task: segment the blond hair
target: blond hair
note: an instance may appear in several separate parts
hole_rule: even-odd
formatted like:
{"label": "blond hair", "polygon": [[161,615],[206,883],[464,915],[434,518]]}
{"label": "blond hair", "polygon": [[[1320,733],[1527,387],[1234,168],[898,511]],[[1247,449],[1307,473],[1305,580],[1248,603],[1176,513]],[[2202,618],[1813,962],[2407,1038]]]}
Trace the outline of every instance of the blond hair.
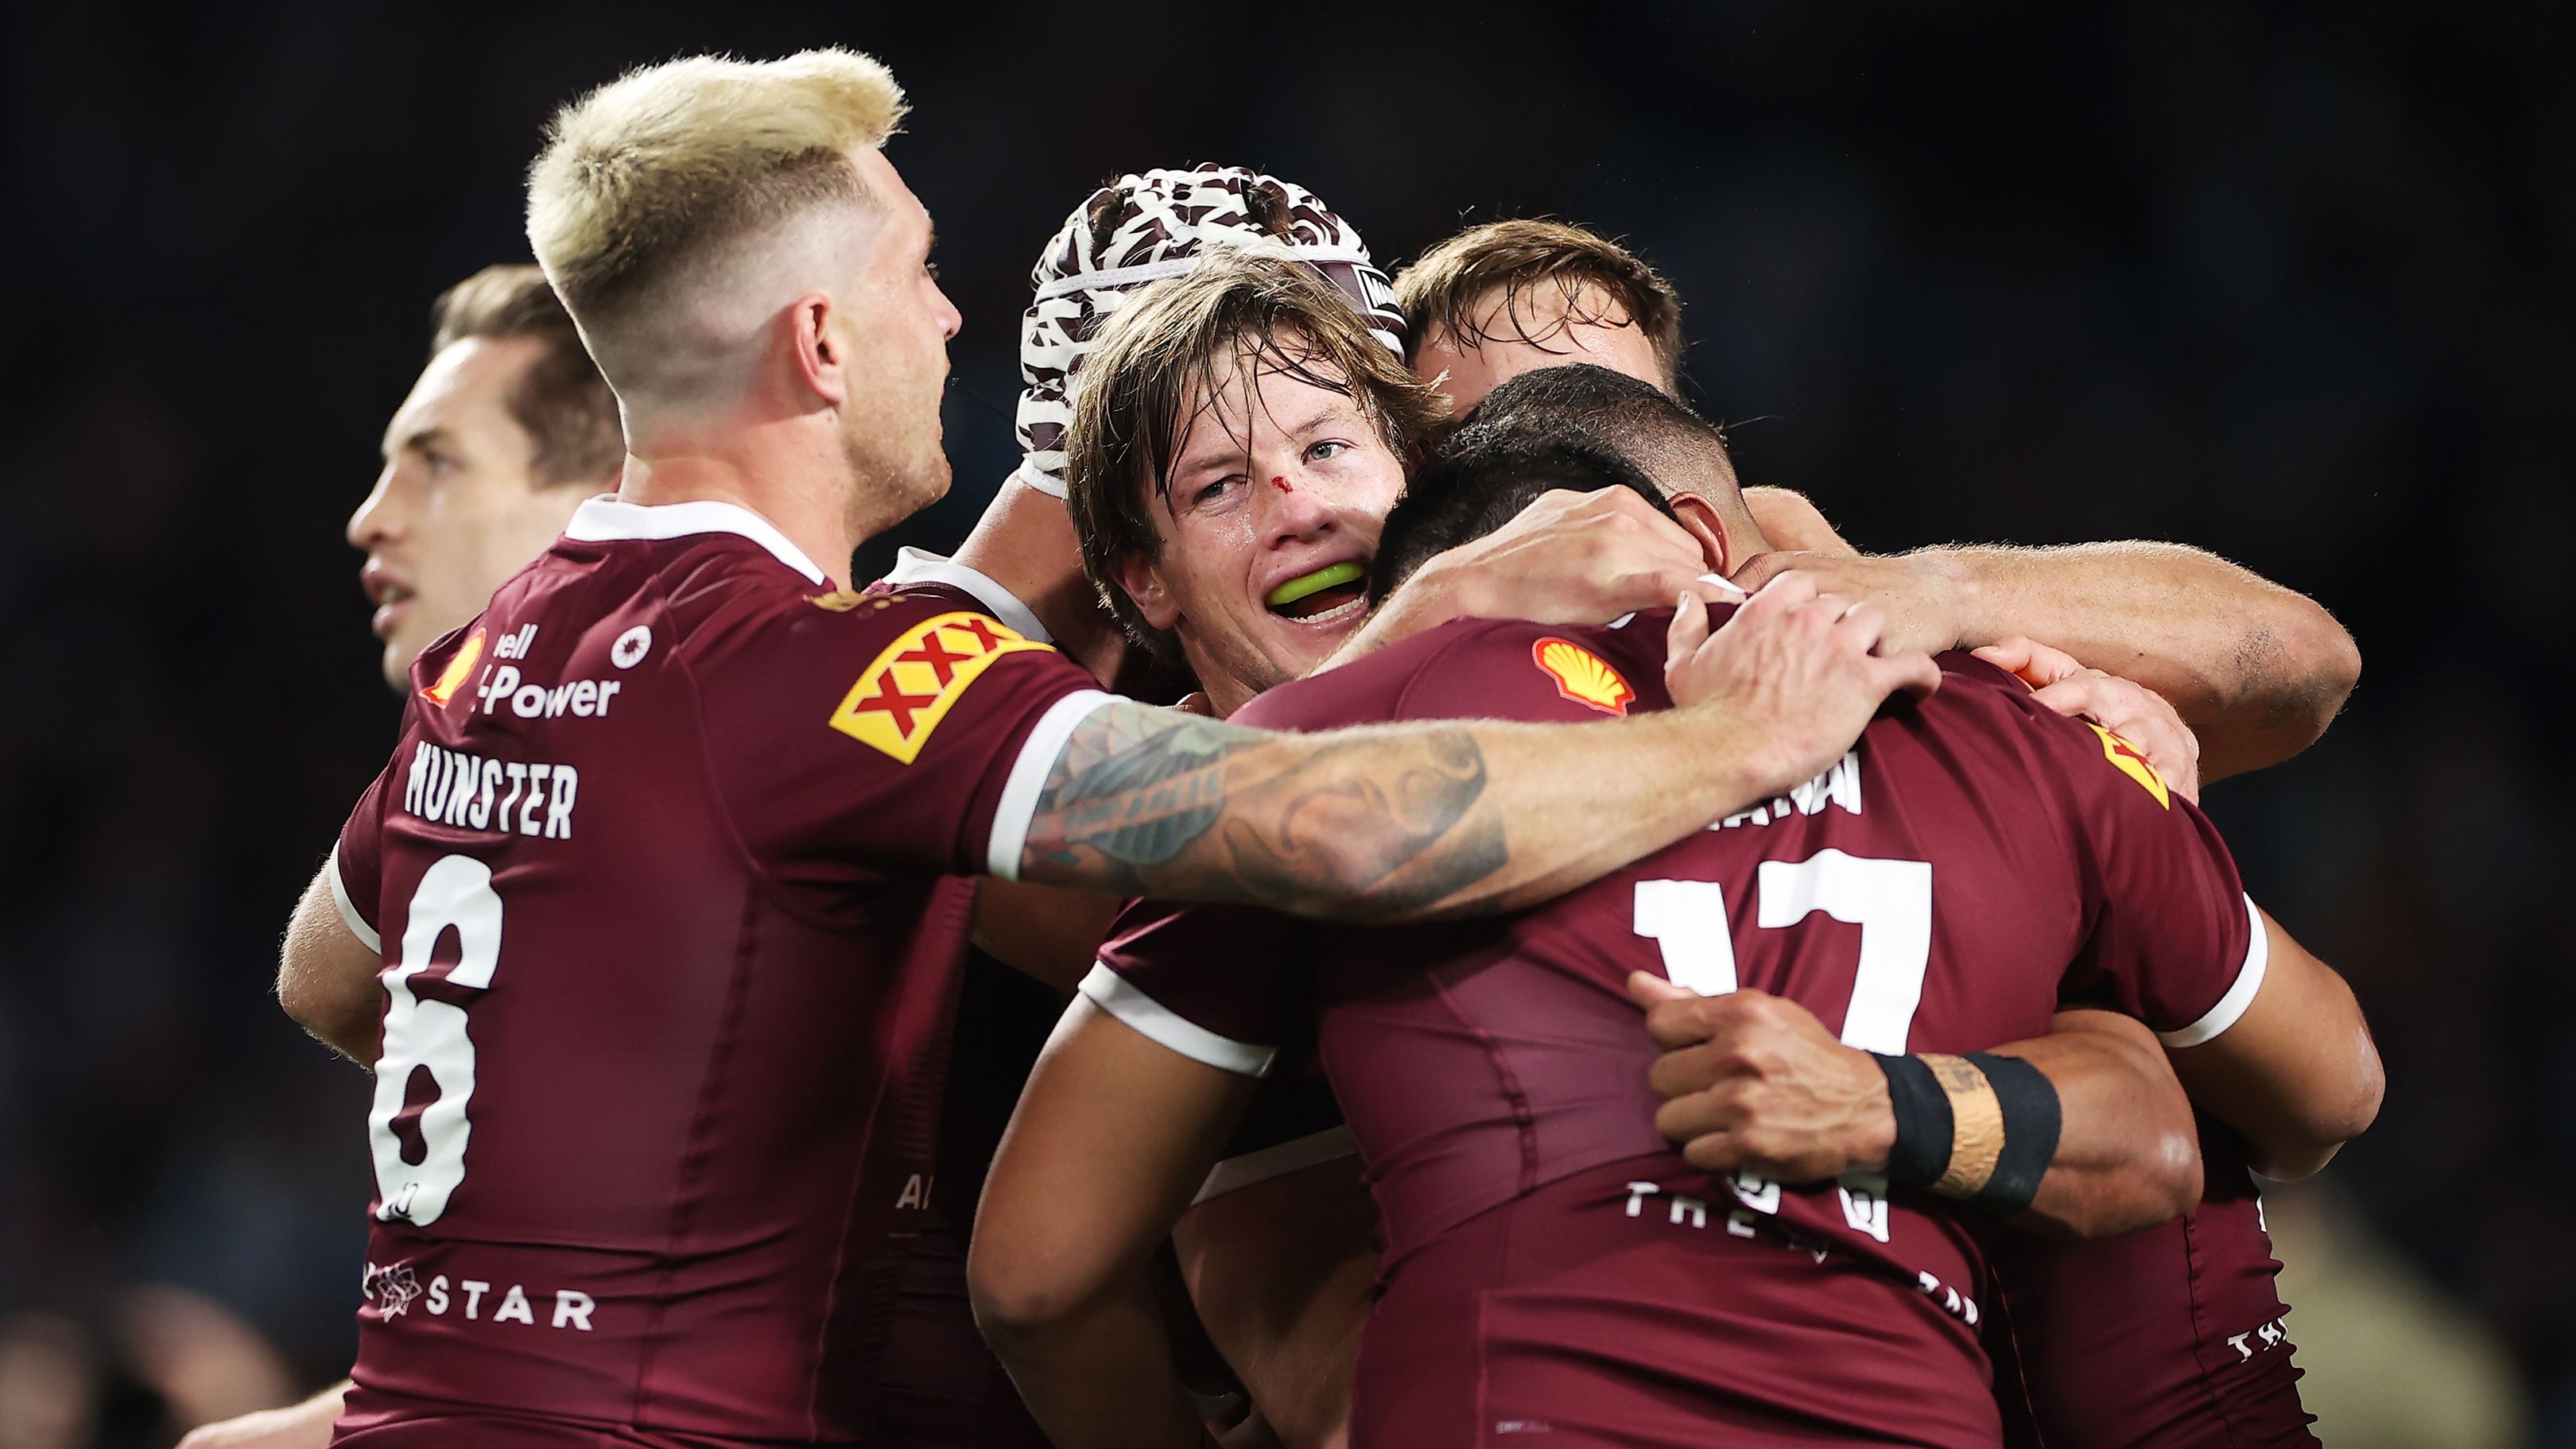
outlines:
{"label": "blond hair", "polygon": [[1198,417],[1186,411],[1193,396],[1204,410],[1232,376],[1275,371],[1358,401],[1391,451],[1409,464],[1423,439],[1447,416],[1444,401],[1411,374],[1344,294],[1309,265],[1244,246],[1216,245],[1188,275],[1161,281],[1111,318],[1078,376],[1067,443],[1067,502],[1086,572],[1129,636],[1166,663],[1183,663],[1176,638],[1153,628],[1117,580],[1126,558],[1158,559],[1162,543],[1152,511],[1167,504],[1170,474]]}
{"label": "blond hair", "polygon": [[527,230],[535,255],[613,381],[621,382],[616,346],[602,347],[602,335],[699,269],[725,247],[826,204],[866,205],[871,198],[846,153],[883,144],[906,112],[904,96],[886,67],[869,55],[823,48],[764,63],[701,55],[633,71],[562,108],[549,127],[548,143],[529,171]]}
{"label": "blond hair", "polygon": [[[1580,293],[1587,284],[1602,288],[1622,316],[1575,311],[1568,320],[1599,325],[1635,324],[1647,338],[1656,356],[1664,391],[1677,395],[1683,344],[1678,293],[1653,267],[1612,240],[1578,226],[1550,220],[1508,219],[1469,228],[1430,249],[1395,277],[1397,303],[1412,324],[1407,343],[1415,354],[1435,336],[1446,335],[1454,348],[1473,349],[1486,340],[1546,342],[1526,335],[1524,298],[1533,287],[1554,286],[1570,308],[1580,308]],[[1499,287],[1509,332],[1489,332],[1479,314],[1487,297]]]}

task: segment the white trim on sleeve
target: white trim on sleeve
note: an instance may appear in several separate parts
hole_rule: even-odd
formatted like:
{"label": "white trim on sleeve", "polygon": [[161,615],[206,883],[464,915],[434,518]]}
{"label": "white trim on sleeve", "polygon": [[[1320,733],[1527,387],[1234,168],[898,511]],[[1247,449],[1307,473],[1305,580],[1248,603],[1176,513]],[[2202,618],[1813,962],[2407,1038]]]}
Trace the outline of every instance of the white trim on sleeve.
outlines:
{"label": "white trim on sleeve", "polygon": [[1216,1164],[1192,1201],[1192,1206],[1305,1168],[1356,1155],[1356,1144],[1347,1123],[1226,1160]]}
{"label": "white trim on sleeve", "polygon": [[996,878],[1015,882],[1033,814],[1046,780],[1075,728],[1094,711],[1124,697],[1097,690],[1078,690],[1053,703],[1030,730],[1006,780],[988,836],[987,871]]}
{"label": "white trim on sleeve", "polygon": [[335,841],[326,864],[326,873],[333,901],[343,922],[369,949],[382,954],[381,934],[362,918],[346,888],[341,875]]}
{"label": "white trim on sleeve", "polygon": [[2263,917],[2248,895],[2244,900],[2252,932],[2246,958],[2234,982],[2225,994],[2202,1018],[2175,1032],[2158,1032],[2159,1039],[2168,1047],[2187,1048],[2203,1044],[2223,1034],[2239,1020],[2258,992],[2268,964],[2268,934]]}
{"label": "white trim on sleeve", "polygon": [[1104,963],[1097,963],[1079,984],[1079,992],[1105,1011],[1167,1049],[1208,1066],[1245,1076],[1266,1076],[1277,1048],[1240,1042],[1211,1031],[1169,1010]]}
{"label": "white trim on sleeve", "polygon": [[1001,622],[1028,639],[1044,643],[1056,642],[1035,613],[1005,587],[981,572],[945,556],[908,546],[898,549],[896,566],[885,576],[884,582],[899,587],[914,584],[944,584],[969,593]]}

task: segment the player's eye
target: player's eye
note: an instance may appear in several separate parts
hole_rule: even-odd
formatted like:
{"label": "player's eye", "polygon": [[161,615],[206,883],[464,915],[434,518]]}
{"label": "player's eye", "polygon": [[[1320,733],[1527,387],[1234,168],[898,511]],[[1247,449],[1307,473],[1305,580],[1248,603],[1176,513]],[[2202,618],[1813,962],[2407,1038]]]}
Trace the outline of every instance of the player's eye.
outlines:
{"label": "player's eye", "polygon": [[925,273],[934,283],[938,282],[941,276],[941,270],[939,264],[935,261],[926,259],[923,265]]}
{"label": "player's eye", "polygon": [[1320,441],[1310,446],[1306,454],[1308,461],[1325,461],[1348,451],[1351,446],[1347,441],[1335,439]]}
{"label": "player's eye", "polygon": [[453,472],[458,465],[457,460],[447,453],[436,450],[427,450],[424,454],[424,461],[431,478],[442,478]]}
{"label": "player's eye", "polygon": [[1243,474],[1229,474],[1204,484],[1191,495],[1192,507],[1204,506],[1220,499],[1230,490],[1245,481]]}

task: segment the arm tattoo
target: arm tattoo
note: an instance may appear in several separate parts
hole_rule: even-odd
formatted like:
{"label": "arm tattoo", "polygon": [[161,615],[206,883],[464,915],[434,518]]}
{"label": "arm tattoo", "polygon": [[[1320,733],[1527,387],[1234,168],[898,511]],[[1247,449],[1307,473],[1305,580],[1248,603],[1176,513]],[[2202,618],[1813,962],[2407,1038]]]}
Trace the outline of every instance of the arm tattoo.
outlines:
{"label": "arm tattoo", "polygon": [[1031,877],[1139,894],[1236,901],[1343,919],[1375,919],[1427,910],[1504,867],[1510,856],[1496,811],[1476,810],[1487,784],[1484,754],[1466,728],[1301,737],[1264,733],[1163,709],[1122,703],[1099,709],[1076,729],[1042,789],[1025,847],[1024,869]]}

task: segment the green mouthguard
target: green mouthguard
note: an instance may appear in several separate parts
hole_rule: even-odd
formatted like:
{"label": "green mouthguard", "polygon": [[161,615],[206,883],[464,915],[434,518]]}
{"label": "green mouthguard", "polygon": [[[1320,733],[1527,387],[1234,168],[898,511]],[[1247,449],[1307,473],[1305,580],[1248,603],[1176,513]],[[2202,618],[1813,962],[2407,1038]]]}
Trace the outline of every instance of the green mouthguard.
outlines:
{"label": "green mouthguard", "polygon": [[1283,583],[1268,594],[1265,601],[1271,607],[1284,606],[1324,590],[1360,580],[1364,575],[1364,569],[1358,563],[1344,561]]}

